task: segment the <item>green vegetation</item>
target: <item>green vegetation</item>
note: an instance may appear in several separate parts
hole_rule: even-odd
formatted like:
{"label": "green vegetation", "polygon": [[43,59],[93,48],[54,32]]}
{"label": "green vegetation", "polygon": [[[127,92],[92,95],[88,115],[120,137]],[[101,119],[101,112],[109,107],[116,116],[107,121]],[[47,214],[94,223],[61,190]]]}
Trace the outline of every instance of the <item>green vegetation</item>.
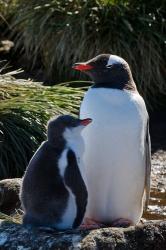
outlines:
{"label": "green vegetation", "polygon": [[117,54],[125,58],[132,67],[133,74],[141,94],[145,97],[148,102],[153,104],[154,100],[158,100],[158,94],[166,92],[166,86],[164,83],[164,67],[165,61],[162,51],[164,47],[164,0],[155,1],[115,0],[93,0],[89,1],[79,0],[66,0],[62,1],[52,0],[43,0],[39,1],[33,0],[29,1],[25,0],[19,0],[18,8],[16,8],[13,22],[13,28],[15,32],[15,37],[17,52],[21,50],[20,54],[28,59],[32,68],[36,65],[42,67],[48,78],[55,82],[61,82],[67,79],[78,79],[79,74],[70,69],[73,63],[81,60],[86,60],[100,53],[110,53]]}
{"label": "green vegetation", "polygon": [[152,0],[148,1],[144,0],[139,1],[133,0],[66,0],[62,1],[54,0],[43,0],[39,1],[35,0],[5,0],[0,2],[0,23],[5,22],[12,33],[15,44],[16,56],[24,59],[31,69],[42,69],[48,81],[52,84],[75,79],[85,79],[84,76],[70,69],[74,62],[86,60],[100,53],[110,53],[117,54],[123,57],[128,61],[132,68],[134,78],[141,93],[151,108],[157,102],[165,102],[166,86],[164,80],[164,70],[165,61],[163,52],[165,44],[165,25],[164,12],[166,5],[164,0]]}
{"label": "green vegetation", "polygon": [[67,83],[53,87],[45,87],[39,84],[27,81],[20,80],[16,80],[10,76],[4,75],[6,76],[0,76],[0,179],[12,177],[18,177],[22,175],[32,155],[39,145],[46,137],[46,125],[49,118],[54,115],[68,113],[75,115],[78,113],[81,98],[83,94],[83,88],[77,88],[69,87]]}
{"label": "green vegetation", "polygon": [[7,29],[10,29],[11,23],[12,21],[11,20],[15,12],[15,10],[17,7],[17,2],[19,1],[15,0],[0,0],[0,32],[2,28],[2,33],[0,34],[0,38],[2,34],[3,36],[3,31],[7,32]]}

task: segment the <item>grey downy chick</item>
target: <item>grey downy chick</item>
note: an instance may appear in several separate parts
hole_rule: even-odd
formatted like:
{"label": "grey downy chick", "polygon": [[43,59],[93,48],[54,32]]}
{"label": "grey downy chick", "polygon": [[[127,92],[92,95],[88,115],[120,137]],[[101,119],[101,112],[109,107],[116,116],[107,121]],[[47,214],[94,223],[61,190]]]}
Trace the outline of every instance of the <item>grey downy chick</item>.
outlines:
{"label": "grey downy chick", "polygon": [[81,120],[68,115],[64,115],[53,119],[48,122],[47,141],[44,141],[38,149],[30,161],[23,178],[22,186],[20,194],[21,203],[24,211],[23,222],[24,225],[53,228],[61,230],[76,228],[80,225],[83,219],[86,209],[88,195],[85,180],[84,166],[82,160],[82,155],[84,151],[84,142],[80,132],[93,120],[89,118]]}

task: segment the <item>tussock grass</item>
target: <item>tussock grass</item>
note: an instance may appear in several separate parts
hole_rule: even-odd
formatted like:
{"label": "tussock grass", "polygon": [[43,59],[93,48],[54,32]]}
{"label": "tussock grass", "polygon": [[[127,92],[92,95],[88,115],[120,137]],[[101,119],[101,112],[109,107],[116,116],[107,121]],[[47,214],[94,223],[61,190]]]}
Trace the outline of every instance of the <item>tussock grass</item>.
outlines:
{"label": "tussock grass", "polygon": [[17,218],[15,218],[4,213],[0,212],[0,219],[10,222],[19,223],[20,225],[21,221],[21,216]]}
{"label": "tussock grass", "polygon": [[69,83],[53,86],[55,87],[45,87],[40,84],[22,80],[16,80],[9,75],[1,76],[0,77],[0,179],[12,177],[21,177],[32,155],[40,144],[46,137],[46,125],[49,118],[54,115],[69,113],[75,115],[78,113],[81,98],[82,98],[84,88],[75,88],[68,86],[73,83]]}
{"label": "tussock grass", "polygon": [[163,54],[164,44],[164,0],[146,2],[148,1],[112,0],[93,0],[89,1],[79,0],[62,1],[50,0],[33,1],[20,0],[18,9],[15,15],[13,27],[16,35],[16,48],[19,49],[20,53],[28,59],[32,68],[40,62],[43,69],[48,78],[57,82],[69,79],[83,79],[84,76],[70,70],[73,63],[79,61],[83,61],[101,53],[110,53],[120,55],[128,61],[132,68],[133,74],[140,92],[149,103],[153,103],[158,100],[158,94],[166,92],[166,86],[164,80],[164,66],[165,62]]}
{"label": "tussock grass", "polygon": [[[12,18],[15,11],[15,8],[17,8],[17,4],[18,0],[0,0],[0,30],[1,32],[1,27],[3,27],[2,31],[3,30],[6,29],[10,29],[10,22]],[[0,35],[2,35],[1,33]]]}

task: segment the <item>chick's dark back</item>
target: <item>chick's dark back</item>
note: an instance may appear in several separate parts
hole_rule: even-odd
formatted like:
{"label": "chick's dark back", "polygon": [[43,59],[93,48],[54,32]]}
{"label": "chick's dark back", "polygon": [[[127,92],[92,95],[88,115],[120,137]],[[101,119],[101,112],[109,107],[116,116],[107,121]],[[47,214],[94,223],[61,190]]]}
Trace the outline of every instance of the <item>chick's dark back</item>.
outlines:
{"label": "chick's dark back", "polygon": [[[58,166],[58,161],[63,150],[60,148],[56,148],[50,144],[46,140],[40,147],[32,158],[27,168],[24,178],[23,177],[22,189],[21,193],[23,205],[25,209],[29,208],[36,209],[40,209],[40,203],[43,207],[43,203],[47,204],[47,210],[48,208],[48,204],[58,200],[59,202],[58,209],[62,206],[63,209],[66,200],[67,202],[68,192],[64,185],[62,178],[61,178]],[[62,204],[59,203],[62,201]]]}

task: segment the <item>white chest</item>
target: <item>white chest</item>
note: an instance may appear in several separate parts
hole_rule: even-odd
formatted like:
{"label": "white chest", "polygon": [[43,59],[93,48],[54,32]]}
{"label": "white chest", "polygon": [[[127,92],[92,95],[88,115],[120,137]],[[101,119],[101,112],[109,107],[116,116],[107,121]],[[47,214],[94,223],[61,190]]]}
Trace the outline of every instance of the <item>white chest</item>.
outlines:
{"label": "white chest", "polygon": [[[131,141],[141,139],[143,140],[142,135],[144,137],[145,130],[147,119],[147,114],[144,102],[140,95],[123,91],[111,89],[106,89],[90,89],[86,94],[82,103],[80,111],[80,117],[82,118],[89,117],[93,119],[93,122],[84,130],[82,134],[87,148],[87,137],[92,135],[96,136],[97,140],[101,140],[103,146],[103,142],[109,142],[108,146],[116,142],[120,148],[120,141],[127,139],[126,143],[131,140]],[[93,146],[96,147],[96,145]]]}
{"label": "white chest", "polygon": [[[81,173],[82,173],[82,156],[84,148],[84,146],[82,138],[79,136],[77,137],[76,135],[74,138],[70,136],[70,134],[69,130],[67,134],[66,132],[67,145],[65,150],[63,151],[58,163],[60,174],[63,180],[64,180],[64,177],[65,172],[66,168],[68,165],[67,154],[70,148],[71,149],[72,149],[76,157],[77,163]],[[72,226],[77,214],[77,208],[75,195],[73,194],[71,188],[66,185],[65,180],[64,183],[64,184],[69,193],[69,197],[66,209],[61,220],[61,221],[62,222],[55,226],[60,229],[72,228]]]}
{"label": "white chest", "polygon": [[[80,113],[81,118],[89,117],[93,119],[93,121],[82,134],[85,142],[85,151],[84,158],[88,183],[88,192],[89,196],[88,215],[94,215],[96,219],[102,219],[107,221],[119,216],[128,216],[130,213],[132,217],[131,219],[136,221],[140,215],[141,206],[140,206],[144,188],[145,170],[144,146],[145,136],[145,130],[147,119],[147,113],[143,99],[137,94],[127,92],[118,90],[101,88],[99,89],[90,89],[86,94],[82,103]],[[130,211],[136,211],[137,217],[130,212]]]}

